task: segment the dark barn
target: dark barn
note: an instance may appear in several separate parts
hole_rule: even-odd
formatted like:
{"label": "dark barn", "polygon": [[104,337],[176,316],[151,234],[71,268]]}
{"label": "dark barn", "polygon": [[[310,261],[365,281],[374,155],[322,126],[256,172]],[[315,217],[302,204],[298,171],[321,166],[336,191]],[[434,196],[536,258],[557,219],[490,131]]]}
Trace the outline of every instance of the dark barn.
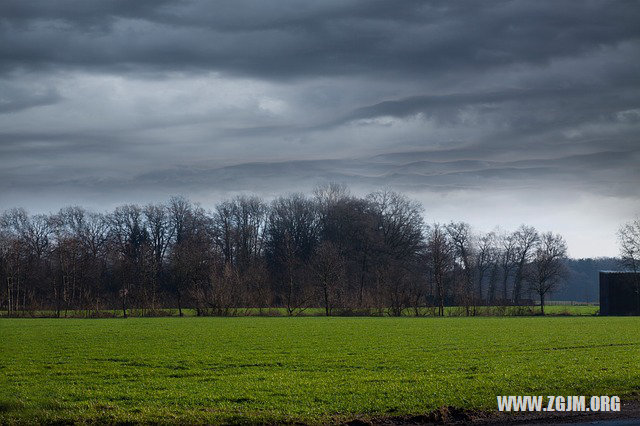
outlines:
{"label": "dark barn", "polygon": [[601,271],[599,275],[600,291],[600,315],[640,315],[640,273],[612,271]]}

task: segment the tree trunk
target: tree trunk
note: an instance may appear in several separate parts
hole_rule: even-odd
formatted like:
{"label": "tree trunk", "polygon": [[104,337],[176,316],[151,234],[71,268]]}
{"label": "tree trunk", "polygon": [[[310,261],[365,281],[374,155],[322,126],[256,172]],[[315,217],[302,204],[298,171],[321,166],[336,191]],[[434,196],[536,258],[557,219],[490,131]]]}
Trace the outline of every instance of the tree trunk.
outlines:
{"label": "tree trunk", "polygon": [[520,265],[519,264],[516,274],[514,282],[513,303],[516,305],[520,305],[521,293],[523,277],[522,271],[524,266]]}
{"label": "tree trunk", "polygon": [[506,304],[508,300],[508,273],[505,269],[504,273],[503,282],[503,303]]}
{"label": "tree trunk", "polygon": [[123,317],[126,318],[127,318],[126,303],[126,297],[124,294],[122,298],[122,303]]}
{"label": "tree trunk", "polygon": [[328,293],[328,285],[325,281],[323,291],[324,289],[324,294],[325,310],[326,316],[330,316],[329,300]]}
{"label": "tree trunk", "polygon": [[181,292],[179,291],[178,290],[177,295],[178,309],[179,313],[179,317],[183,317],[183,314],[181,306]]}
{"label": "tree trunk", "polygon": [[439,305],[438,314],[440,316],[444,316],[444,301],[443,288],[442,283],[438,282],[437,284],[438,300]]}
{"label": "tree trunk", "polygon": [[365,279],[366,265],[366,250],[363,255],[363,258],[361,267],[360,282],[358,300],[359,306],[362,307],[363,303],[363,292]]}
{"label": "tree trunk", "polygon": [[496,285],[497,283],[499,270],[496,266],[492,267],[492,268],[489,280],[489,286],[488,291],[487,300],[489,304],[493,304],[495,297]]}

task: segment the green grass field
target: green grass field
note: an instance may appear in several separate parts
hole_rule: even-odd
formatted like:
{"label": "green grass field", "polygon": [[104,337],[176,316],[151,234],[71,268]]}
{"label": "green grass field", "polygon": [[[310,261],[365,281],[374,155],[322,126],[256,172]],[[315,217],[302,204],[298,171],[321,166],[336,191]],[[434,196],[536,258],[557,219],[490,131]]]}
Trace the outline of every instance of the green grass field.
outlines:
{"label": "green grass field", "polygon": [[615,395],[635,399],[640,387],[640,318],[584,317],[468,318],[148,318],[79,320],[71,319],[0,319],[0,423],[57,421],[266,422],[299,421],[314,423],[348,419],[425,413],[444,405],[495,411],[497,394],[557,395]]}

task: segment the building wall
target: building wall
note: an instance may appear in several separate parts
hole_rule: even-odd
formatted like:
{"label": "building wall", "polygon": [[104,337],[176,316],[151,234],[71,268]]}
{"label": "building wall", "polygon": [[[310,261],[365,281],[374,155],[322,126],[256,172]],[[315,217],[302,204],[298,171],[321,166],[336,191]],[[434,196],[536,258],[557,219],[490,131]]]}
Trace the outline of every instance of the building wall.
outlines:
{"label": "building wall", "polygon": [[600,315],[640,315],[640,273],[626,272],[600,272]]}

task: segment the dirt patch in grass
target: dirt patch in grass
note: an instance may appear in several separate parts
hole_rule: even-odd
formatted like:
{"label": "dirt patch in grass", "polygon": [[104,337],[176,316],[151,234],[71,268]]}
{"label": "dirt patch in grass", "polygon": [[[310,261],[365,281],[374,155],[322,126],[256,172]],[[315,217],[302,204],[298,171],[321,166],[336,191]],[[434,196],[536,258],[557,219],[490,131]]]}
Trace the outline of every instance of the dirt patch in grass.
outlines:
{"label": "dirt patch in grass", "polygon": [[414,425],[447,424],[464,424],[475,423],[491,416],[491,414],[480,411],[470,410],[466,410],[451,406],[444,406],[423,415],[383,417],[367,419],[355,419],[345,423],[346,426],[361,426],[384,425],[401,425],[405,426]]}
{"label": "dirt patch in grass", "polygon": [[637,420],[640,425],[640,400],[631,400],[622,403],[620,412],[552,412],[512,413],[488,412],[462,409],[450,406],[442,407],[424,415],[383,417],[366,419],[354,419],[343,424],[347,426],[406,426],[429,425],[529,425],[550,425],[595,422],[618,420]]}

